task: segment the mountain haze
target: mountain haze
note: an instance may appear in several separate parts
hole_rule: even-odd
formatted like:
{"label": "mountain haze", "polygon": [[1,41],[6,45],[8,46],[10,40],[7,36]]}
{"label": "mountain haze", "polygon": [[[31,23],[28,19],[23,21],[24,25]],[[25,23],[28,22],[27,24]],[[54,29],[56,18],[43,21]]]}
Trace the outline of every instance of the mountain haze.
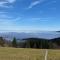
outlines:
{"label": "mountain haze", "polygon": [[40,38],[51,39],[60,37],[60,33],[58,32],[37,32],[33,33],[31,32],[27,33],[23,32],[19,33],[15,32],[8,32],[4,33],[0,33],[0,37],[2,37],[8,40],[12,40],[15,36],[17,38],[15,39],[21,40],[19,39],[30,38]]}

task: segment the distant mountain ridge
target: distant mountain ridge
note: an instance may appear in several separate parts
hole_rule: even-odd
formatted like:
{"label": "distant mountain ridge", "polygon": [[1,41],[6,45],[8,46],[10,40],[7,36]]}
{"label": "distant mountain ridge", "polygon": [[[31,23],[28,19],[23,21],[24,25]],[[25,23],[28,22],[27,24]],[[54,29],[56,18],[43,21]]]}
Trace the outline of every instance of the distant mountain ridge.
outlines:
{"label": "distant mountain ridge", "polygon": [[60,31],[56,31],[56,32],[60,32]]}
{"label": "distant mountain ridge", "polygon": [[28,33],[22,32],[20,33],[16,32],[12,32],[0,33],[0,38],[2,36],[4,38],[8,40],[12,40],[15,36],[17,40],[18,39],[19,39],[32,38],[38,38],[51,39],[60,37],[60,33],[58,32],[54,32],[56,31],[52,32],[37,32],[31,33],[33,32]]}

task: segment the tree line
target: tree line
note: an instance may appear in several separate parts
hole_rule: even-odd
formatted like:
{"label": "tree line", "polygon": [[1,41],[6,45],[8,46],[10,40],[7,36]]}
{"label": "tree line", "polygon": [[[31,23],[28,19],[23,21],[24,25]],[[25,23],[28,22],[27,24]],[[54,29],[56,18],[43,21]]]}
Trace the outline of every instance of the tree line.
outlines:
{"label": "tree line", "polygon": [[5,39],[2,37],[0,37],[0,47],[8,47],[21,48],[31,48],[44,49],[55,49],[55,48],[59,49],[60,47],[60,38],[48,39],[35,38],[29,38],[23,39],[20,41],[19,39],[19,41],[14,37],[12,41],[9,41]]}

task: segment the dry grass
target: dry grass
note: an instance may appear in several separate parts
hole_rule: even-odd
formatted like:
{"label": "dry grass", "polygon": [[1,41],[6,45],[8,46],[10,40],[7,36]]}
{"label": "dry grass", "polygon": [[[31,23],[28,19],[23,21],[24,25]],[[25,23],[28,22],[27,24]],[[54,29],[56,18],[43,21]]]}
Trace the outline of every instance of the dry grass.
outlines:
{"label": "dry grass", "polygon": [[[24,48],[26,49],[20,48],[0,48],[0,60],[44,60],[45,50],[37,49],[30,49]],[[60,50],[49,50],[48,56],[48,60],[60,60]]]}
{"label": "dry grass", "polygon": [[49,50],[48,53],[49,51],[48,56],[48,60],[60,60],[60,50]]}

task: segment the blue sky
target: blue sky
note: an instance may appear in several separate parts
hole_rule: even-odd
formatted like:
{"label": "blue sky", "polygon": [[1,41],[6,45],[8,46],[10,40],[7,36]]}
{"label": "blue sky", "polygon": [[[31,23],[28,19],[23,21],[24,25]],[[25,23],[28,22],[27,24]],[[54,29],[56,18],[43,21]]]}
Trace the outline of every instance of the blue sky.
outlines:
{"label": "blue sky", "polygon": [[3,31],[8,32],[14,32],[29,31],[53,31],[60,30],[60,0],[0,0],[0,32],[5,32]]}

